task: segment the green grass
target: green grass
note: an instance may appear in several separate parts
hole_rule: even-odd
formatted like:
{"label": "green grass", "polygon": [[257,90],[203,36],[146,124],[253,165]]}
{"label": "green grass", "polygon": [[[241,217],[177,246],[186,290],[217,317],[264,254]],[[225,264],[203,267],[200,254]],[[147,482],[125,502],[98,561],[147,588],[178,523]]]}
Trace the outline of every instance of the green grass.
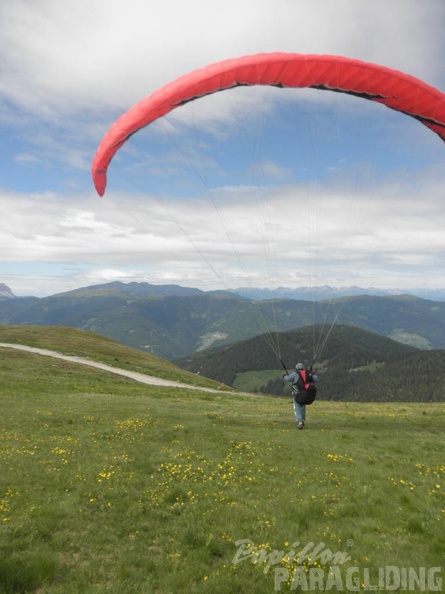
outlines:
{"label": "green grass", "polygon": [[262,371],[251,371],[238,373],[233,384],[235,388],[242,391],[251,392],[258,390],[263,386],[266,385],[269,380],[281,377],[283,371],[271,370],[266,370]]}
{"label": "green grass", "polygon": [[220,387],[217,382],[183,370],[168,361],[133,348],[125,346],[105,337],[89,332],[62,327],[36,326],[10,326],[0,325],[0,342],[21,344],[33,347],[54,350],[69,356],[78,356],[128,370],[155,376],[192,385],[215,388]]}
{"label": "green grass", "polygon": [[[428,568],[442,566],[445,551],[443,434],[445,405],[329,403],[319,402],[308,408],[307,430],[296,431],[290,400],[255,396],[242,396],[146,386],[90,368],[3,348],[0,375],[0,593],[61,594],[207,592],[214,594],[274,592],[274,576],[292,576],[297,561],[268,556],[277,551],[300,550],[313,542],[306,559],[300,554],[303,570],[329,570],[331,559],[313,555],[313,548],[321,543],[334,554],[345,553],[351,558],[338,568],[343,577],[350,566],[368,570],[374,580],[379,567]],[[241,538],[253,543],[242,561],[233,563]],[[283,581],[280,591],[290,591],[290,583]]]}

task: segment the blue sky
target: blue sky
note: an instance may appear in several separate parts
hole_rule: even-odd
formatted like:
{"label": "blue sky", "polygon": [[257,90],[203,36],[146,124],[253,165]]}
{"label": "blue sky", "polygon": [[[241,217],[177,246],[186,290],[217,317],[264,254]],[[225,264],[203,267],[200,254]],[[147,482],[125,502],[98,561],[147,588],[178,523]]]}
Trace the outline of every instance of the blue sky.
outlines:
{"label": "blue sky", "polygon": [[445,144],[417,121],[364,100],[328,92],[255,88],[226,91],[191,103],[136,134],[111,162],[106,197],[96,196],[89,173],[94,152],[108,126],[130,106],[173,79],[212,62],[251,53],[277,51],[343,55],[399,69],[445,91],[445,5],[442,0],[375,0],[371,3],[352,0],[235,0],[149,3],[143,0],[18,0],[0,4],[0,196],[2,215],[0,222],[0,279],[18,295],[48,295],[82,286],[115,280],[181,284],[208,290],[252,285],[263,287],[323,285],[413,289],[420,287],[443,288],[445,251]]}

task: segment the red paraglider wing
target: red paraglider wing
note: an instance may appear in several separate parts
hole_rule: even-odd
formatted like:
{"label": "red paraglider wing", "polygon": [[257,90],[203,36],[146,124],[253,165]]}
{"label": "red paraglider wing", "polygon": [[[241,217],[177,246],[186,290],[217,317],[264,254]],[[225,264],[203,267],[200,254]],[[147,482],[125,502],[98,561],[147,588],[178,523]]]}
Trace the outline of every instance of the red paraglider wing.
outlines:
{"label": "red paraglider wing", "polygon": [[347,93],[381,103],[392,109],[414,117],[437,134],[445,141],[445,94],[409,75],[381,66],[343,57],[276,53],[254,55],[223,61],[192,72],[166,85],[132,107],[113,124],[100,143],[92,164],[92,174],[95,187],[99,195],[103,196],[106,186],[108,165],[117,151],[131,135],[172,110],[194,99],[222,90],[240,86],[263,85],[294,88],[313,88]]}

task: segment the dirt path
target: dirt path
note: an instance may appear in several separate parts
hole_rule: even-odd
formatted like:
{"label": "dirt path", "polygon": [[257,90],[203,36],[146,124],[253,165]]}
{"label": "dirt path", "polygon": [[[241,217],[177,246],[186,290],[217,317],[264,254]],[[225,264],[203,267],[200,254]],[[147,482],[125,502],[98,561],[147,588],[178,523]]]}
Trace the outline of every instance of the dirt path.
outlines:
{"label": "dirt path", "polygon": [[74,356],[65,355],[55,351],[27,346],[19,344],[5,343],[0,343],[0,347],[5,348],[10,348],[24,351],[55,358],[92,367],[118,375],[126,377],[143,384],[184,388],[214,393],[220,392],[216,389],[194,386],[186,384],[127,370],[122,369],[101,363],[92,361],[86,358]]}

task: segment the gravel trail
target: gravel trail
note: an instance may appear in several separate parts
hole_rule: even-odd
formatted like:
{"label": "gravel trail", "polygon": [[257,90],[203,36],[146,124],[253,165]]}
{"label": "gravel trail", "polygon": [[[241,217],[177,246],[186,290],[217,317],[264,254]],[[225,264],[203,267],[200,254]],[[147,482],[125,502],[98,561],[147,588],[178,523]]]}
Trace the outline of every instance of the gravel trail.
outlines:
{"label": "gravel trail", "polygon": [[81,357],[65,355],[55,351],[39,348],[31,347],[19,344],[7,343],[0,343],[0,347],[5,348],[10,348],[59,359],[100,369],[118,375],[123,376],[143,384],[184,388],[214,393],[220,392],[216,389],[194,386],[187,384],[147,375],[145,374],[122,369]]}

